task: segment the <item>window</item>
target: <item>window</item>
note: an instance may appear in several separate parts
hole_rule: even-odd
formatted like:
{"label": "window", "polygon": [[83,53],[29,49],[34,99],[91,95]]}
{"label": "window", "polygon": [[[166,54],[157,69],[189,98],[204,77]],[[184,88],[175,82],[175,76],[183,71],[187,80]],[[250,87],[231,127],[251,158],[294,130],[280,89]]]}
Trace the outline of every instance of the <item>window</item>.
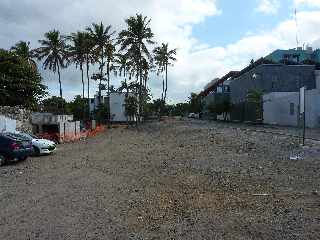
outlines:
{"label": "window", "polygon": [[290,115],[294,115],[295,113],[295,104],[294,103],[290,103]]}

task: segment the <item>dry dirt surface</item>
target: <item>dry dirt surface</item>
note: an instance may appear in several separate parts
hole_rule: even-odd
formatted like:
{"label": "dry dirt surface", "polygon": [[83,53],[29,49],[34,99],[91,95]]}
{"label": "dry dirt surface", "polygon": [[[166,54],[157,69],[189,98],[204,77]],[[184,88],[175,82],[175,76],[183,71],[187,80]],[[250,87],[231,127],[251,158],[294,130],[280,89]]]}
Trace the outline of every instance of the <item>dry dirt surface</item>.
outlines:
{"label": "dry dirt surface", "polygon": [[94,138],[75,143],[60,145],[56,153],[51,156],[32,158],[20,163],[0,168],[0,240],[50,239],[54,240],[67,239],[241,239],[309,239],[320,239],[320,166],[319,147],[314,143],[302,158],[294,161],[289,156],[302,152],[296,140],[289,137],[248,131],[225,124],[186,120],[148,123],[136,129],[113,129]]}

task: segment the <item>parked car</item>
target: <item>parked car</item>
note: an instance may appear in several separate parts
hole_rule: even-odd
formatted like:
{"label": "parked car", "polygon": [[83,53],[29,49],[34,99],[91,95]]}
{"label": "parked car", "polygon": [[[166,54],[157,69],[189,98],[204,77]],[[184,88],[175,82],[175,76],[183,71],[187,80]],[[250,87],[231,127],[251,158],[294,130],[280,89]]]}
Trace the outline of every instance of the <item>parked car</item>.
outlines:
{"label": "parked car", "polygon": [[45,139],[39,138],[36,136],[31,134],[25,133],[16,132],[15,134],[19,135],[26,138],[30,141],[32,142],[33,150],[35,155],[51,154],[52,153],[56,150],[56,146],[55,142]]}
{"label": "parked car", "polygon": [[188,116],[188,118],[200,119],[199,118],[199,114],[194,113],[190,113]]}
{"label": "parked car", "polygon": [[32,142],[26,138],[22,136],[18,136],[14,134],[10,133],[3,133],[1,134],[0,135],[0,166],[4,165],[6,163],[11,161],[26,160],[29,156],[33,154]]}

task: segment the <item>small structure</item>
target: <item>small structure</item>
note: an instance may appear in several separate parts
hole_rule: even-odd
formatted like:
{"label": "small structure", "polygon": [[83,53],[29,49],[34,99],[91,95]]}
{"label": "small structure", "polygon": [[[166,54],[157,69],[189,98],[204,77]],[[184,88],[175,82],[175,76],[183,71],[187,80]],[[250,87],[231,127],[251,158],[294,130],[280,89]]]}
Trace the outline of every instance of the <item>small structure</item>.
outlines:
{"label": "small structure", "polygon": [[[128,120],[125,113],[125,101],[127,94],[128,93],[117,92],[114,92],[110,93],[110,112],[111,122],[118,123],[125,122]],[[90,100],[90,112],[93,114],[94,111],[97,110],[99,103],[99,95],[97,94],[96,93],[95,97]],[[103,104],[107,106],[108,102],[107,90],[102,90],[101,95],[101,104]],[[129,92],[129,96],[134,96],[134,94]]]}
{"label": "small structure", "polygon": [[32,116],[33,133],[41,135],[47,135],[51,136],[55,140],[59,142],[66,142],[76,140],[81,137],[80,130],[80,121],[73,121],[73,115],[56,115],[49,113],[33,113]]}
{"label": "small structure", "polygon": [[[263,105],[264,113],[263,115],[265,124],[281,125],[288,126],[298,126],[300,122],[299,111],[300,113],[299,104],[299,92],[272,92],[263,96]],[[305,98],[306,123],[306,127],[313,128],[320,128],[320,71],[315,71],[317,89],[307,90],[306,93]]]}

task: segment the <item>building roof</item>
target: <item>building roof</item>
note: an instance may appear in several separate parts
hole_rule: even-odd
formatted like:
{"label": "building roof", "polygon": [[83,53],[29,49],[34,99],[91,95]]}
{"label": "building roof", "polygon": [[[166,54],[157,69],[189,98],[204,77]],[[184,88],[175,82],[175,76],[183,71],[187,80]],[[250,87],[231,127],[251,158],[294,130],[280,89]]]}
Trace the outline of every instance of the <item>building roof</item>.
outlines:
{"label": "building roof", "polygon": [[202,96],[206,96],[211,92],[215,90],[216,90],[217,87],[222,84],[226,81],[239,75],[239,71],[230,71],[230,72],[221,78],[219,79],[213,80],[215,81],[211,83],[213,84],[208,84],[206,89],[204,89],[204,91],[199,94]]}

